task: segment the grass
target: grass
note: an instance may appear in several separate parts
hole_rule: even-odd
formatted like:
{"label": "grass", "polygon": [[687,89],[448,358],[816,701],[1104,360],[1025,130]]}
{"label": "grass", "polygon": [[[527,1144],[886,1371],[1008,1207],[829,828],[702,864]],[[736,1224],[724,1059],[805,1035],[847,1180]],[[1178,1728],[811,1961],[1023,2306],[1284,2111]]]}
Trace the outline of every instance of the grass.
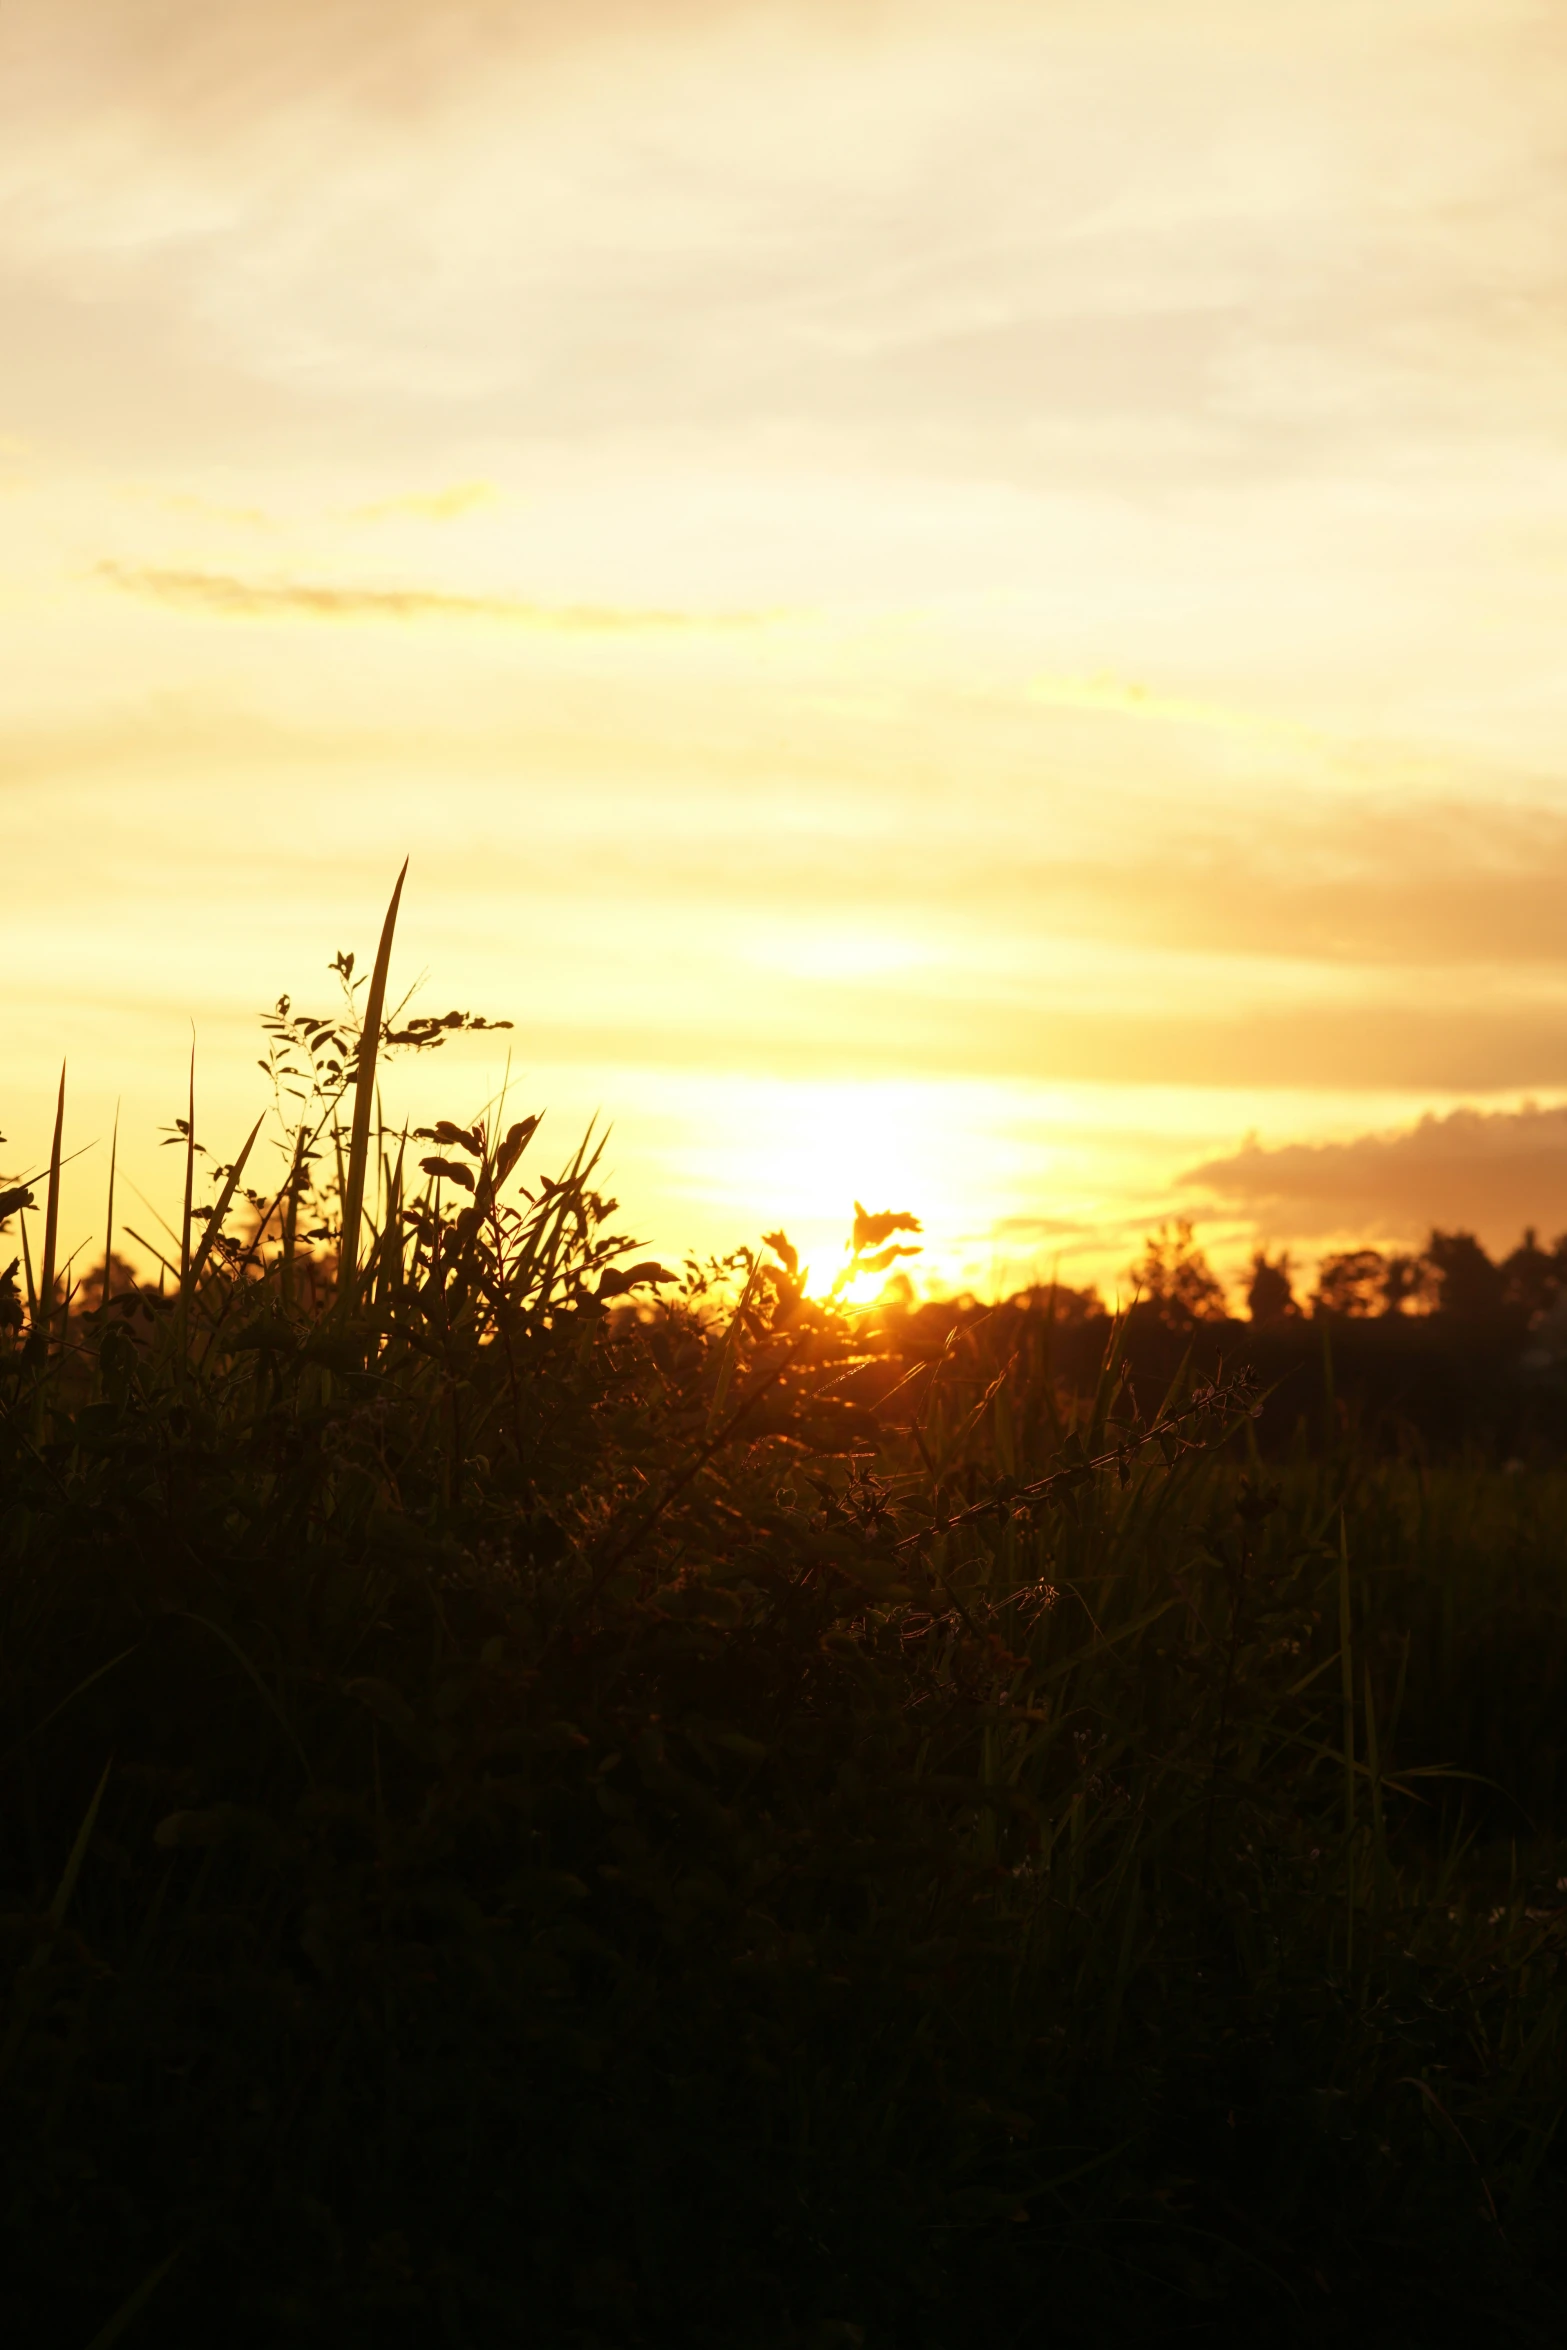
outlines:
{"label": "grass", "polygon": [[[1140,1411],[1114,1335],[1093,1394],[1065,1394],[1048,1312],[951,1326],[805,1298],[786,1239],[673,1279],[616,1236],[589,1140],[557,1176],[532,1178],[538,1121],[495,1116],[389,1134],[375,1109],[378,1065],[462,1027],[383,1008],[392,917],[367,991],[342,956],[343,1006],[319,1021],[280,1004],[267,1033],[285,1124],[276,1197],[203,1162],[192,1109],[182,1125],[186,1203],[163,1288],[57,1295],[46,1239],[28,1311],[0,1331],[0,1860],[10,1993],[0,2037],[5,2239],[0,2311],[27,2342],[710,2344],[728,2350],[1029,2342],[1419,2341],[1480,2323],[1505,2342],[1558,2339],[1567,2068],[1562,1743],[1567,1531],[1563,1472],[1382,1456],[1349,1437],[1262,1454],[1247,1380],[1192,1380]],[[885,1258],[900,1221],[860,1215],[845,1273]],[[52,1233],[64,1127],[57,1128],[43,1211]]]}

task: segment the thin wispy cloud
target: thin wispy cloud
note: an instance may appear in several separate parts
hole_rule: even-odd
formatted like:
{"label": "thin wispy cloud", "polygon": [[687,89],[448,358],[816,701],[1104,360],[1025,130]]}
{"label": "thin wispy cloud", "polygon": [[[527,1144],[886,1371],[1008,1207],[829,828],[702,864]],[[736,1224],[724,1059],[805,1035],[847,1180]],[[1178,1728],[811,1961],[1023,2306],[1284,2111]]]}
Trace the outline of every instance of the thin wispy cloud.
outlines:
{"label": "thin wispy cloud", "polygon": [[753,629],[780,617],[764,613],[693,613],[675,609],[547,604],[513,598],[429,589],[344,586],[307,581],[258,581],[224,573],[102,562],[95,574],[118,591],[151,603],[226,619],[416,623],[426,621],[497,622],[555,635],[607,635],[670,634]]}

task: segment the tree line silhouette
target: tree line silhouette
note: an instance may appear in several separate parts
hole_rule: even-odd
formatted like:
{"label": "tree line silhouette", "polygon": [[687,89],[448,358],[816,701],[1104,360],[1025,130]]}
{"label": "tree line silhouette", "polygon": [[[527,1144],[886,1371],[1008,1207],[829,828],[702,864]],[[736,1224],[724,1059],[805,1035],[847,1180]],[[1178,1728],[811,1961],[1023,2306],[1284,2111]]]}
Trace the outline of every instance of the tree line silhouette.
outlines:
{"label": "tree line silhouette", "polygon": [[[1540,1321],[1567,1293],[1567,1233],[1545,1248],[1531,1226],[1508,1256],[1494,1260],[1473,1231],[1433,1229],[1423,1250],[1391,1253],[1367,1246],[1328,1255],[1319,1263],[1315,1287],[1302,1297],[1296,1294],[1297,1270],[1287,1249],[1273,1258],[1260,1248],[1253,1256],[1245,1296],[1247,1318],[1264,1326],[1307,1318],[1353,1320],[1437,1315],[1523,1333]],[[1133,1310],[1175,1326],[1233,1319],[1226,1288],[1195,1244],[1191,1222],[1179,1218],[1160,1227],[1128,1274],[1138,1302]]]}
{"label": "tree line silhouette", "polygon": [[[1211,1266],[1186,1218],[1161,1223],[1118,1285],[1123,1360],[1140,1385],[1160,1390],[1187,1365],[1212,1378],[1228,1363],[1250,1362],[1267,1395],[1257,1437],[1273,1453],[1304,1432],[1310,1447],[1339,1442],[1350,1414],[1366,1442],[1398,1448],[1416,1442],[1438,1454],[1472,1445],[1503,1459],[1567,1453],[1567,1235],[1547,1248],[1530,1229],[1508,1255],[1494,1260],[1473,1231],[1435,1229],[1419,1251],[1346,1250],[1324,1257],[1309,1288],[1287,1252],[1255,1251],[1240,1297]],[[979,1346],[996,1374],[1013,1358],[1046,1360],[1063,1397],[1091,1394],[1113,1321],[1112,1308],[1096,1288],[1037,1282],[993,1303],[970,1295],[917,1301],[912,1282],[893,1277],[874,1312],[882,1343],[901,1353],[940,1356],[960,1332]]]}

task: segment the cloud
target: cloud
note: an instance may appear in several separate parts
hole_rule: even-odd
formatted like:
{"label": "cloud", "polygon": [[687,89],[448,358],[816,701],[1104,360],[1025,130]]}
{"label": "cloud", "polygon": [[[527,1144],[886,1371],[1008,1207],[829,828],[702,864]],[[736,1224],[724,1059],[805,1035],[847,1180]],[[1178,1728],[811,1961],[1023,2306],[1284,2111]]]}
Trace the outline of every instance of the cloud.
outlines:
{"label": "cloud", "polygon": [[[881,813],[874,856],[823,861],[821,828],[829,811],[818,803],[810,827],[793,835],[781,827],[758,865],[749,829],[711,821],[682,846],[682,870],[720,902],[758,908],[803,903],[852,925],[869,902],[900,907],[899,921],[924,940],[950,945],[955,928],[979,925],[989,940],[1105,941],[1176,959],[1211,1002],[1216,990],[1237,1029],[1276,1019],[1281,996],[1294,992],[1316,1034],[1288,1040],[1315,1069],[1357,1071],[1374,1048],[1369,1033],[1385,1022],[1391,1060],[1419,1033],[1419,1066],[1388,1082],[1486,1090],[1556,1083],[1544,1065],[1490,1078],[1472,1073],[1471,1047],[1508,1029],[1545,1044],[1548,1061],[1561,1062],[1567,951],[1567,817],[1553,807],[1464,806],[1446,798],[1292,808],[1273,797],[1214,821],[1119,792],[1089,810],[1050,802],[1052,845],[1044,855],[1015,816],[1017,787],[1003,743],[984,785],[934,811],[941,827],[899,823],[908,806],[890,796]],[[786,785],[750,755],[753,785],[764,776],[801,806],[797,758]],[[1432,1044],[1450,1070],[1462,1057],[1471,1074],[1429,1076]],[[640,892],[643,869],[627,850],[624,885]],[[1086,838],[1062,845],[1067,813]],[[596,871],[614,872],[614,849],[603,848]]]}
{"label": "cloud", "polygon": [[746,612],[703,614],[670,609],[577,605],[552,606],[517,599],[432,590],[348,587],[300,581],[266,582],[188,569],[144,568],[103,561],[95,575],[126,594],[158,604],[228,619],[420,622],[425,620],[496,621],[546,633],[572,635],[662,634],[751,628],[765,625],[777,615]]}
{"label": "cloud", "polygon": [[760,0],[648,0],[577,0],[567,9],[549,0],[224,0],[89,0],[13,0],[0,15],[0,56],[12,85],[100,92],[120,111],[210,142],[289,110],[407,120],[428,117],[468,87],[515,65],[532,78],[553,64],[618,46],[644,51],[783,13],[821,36],[855,37],[888,16],[883,0],[794,0],[784,13]]}
{"label": "cloud", "polygon": [[1165,693],[1103,671],[1087,677],[1050,676],[1034,679],[1027,690],[1030,699],[1050,707],[1095,712],[1156,722],[1199,727],[1217,732],[1273,737],[1308,746],[1320,745],[1323,736],[1297,723],[1262,712],[1208,700]]}
{"label": "cloud", "polygon": [[1528,1103],[1516,1111],[1481,1112],[1470,1108],[1422,1118],[1413,1128],[1326,1144],[1292,1144],[1270,1148],[1251,1138],[1234,1154],[1191,1168],[1181,1181],[1208,1187],[1223,1204],[1249,1213],[1263,1229],[1310,1238],[1354,1232],[1366,1239],[1418,1240],[1432,1227],[1473,1229],[1493,1248],[1509,1246],[1527,1224],[1552,1234],[1567,1223],[1567,1105],[1542,1108]]}
{"label": "cloud", "polygon": [[[357,454],[372,433],[405,455],[458,410],[488,438],[642,439],[784,434],[843,459],[1111,489],[1123,515],[1137,486],[1310,478],[1344,457],[1430,509],[1430,483],[1485,479],[1475,433],[1527,452],[1535,424],[1554,436],[1562,351],[1559,75],[1549,28],[1520,0],[1461,0],[1441,38],[1413,39],[1407,6],[1287,8],[1261,32],[1239,0],[874,5],[856,0],[445,0],[11,0],[0,12],[0,258],[35,308],[3,323],[10,412],[45,432],[140,429],[166,450],[232,448],[242,398],[284,431],[308,407],[335,409]],[[1276,598],[1286,585],[1266,517],[1247,494],[1246,574]],[[1202,595],[1212,559],[1199,547],[1171,601]],[[1400,595],[1367,579],[1363,598],[1396,612]],[[1388,117],[1390,74],[1406,102]]]}
{"label": "cloud", "polygon": [[456,484],[435,492],[400,496],[359,507],[352,511],[349,519],[368,522],[408,518],[440,522],[454,519],[498,501],[499,494],[492,484],[481,480]]}
{"label": "cloud", "polygon": [[1336,799],[1293,805],[1281,791],[1263,791],[1220,823],[1162,810],[1140,815],[1121,854],[1009,859],[1005,869],[982,869],[976,851],[957,845],[948,887],[972,882],[995,902],[1028,902],[1054,935],[1113,935],[1180,952],[1243,957],[1373,973],[1489,965],[1504,970],[1534,965],[1554,1003],[1567,950],[1561,911],[1567,892],[1567,816],[1548,803],[1505,805],[1477,774],[1467,806],[1456,794],[1357,795],[1352,814]]}

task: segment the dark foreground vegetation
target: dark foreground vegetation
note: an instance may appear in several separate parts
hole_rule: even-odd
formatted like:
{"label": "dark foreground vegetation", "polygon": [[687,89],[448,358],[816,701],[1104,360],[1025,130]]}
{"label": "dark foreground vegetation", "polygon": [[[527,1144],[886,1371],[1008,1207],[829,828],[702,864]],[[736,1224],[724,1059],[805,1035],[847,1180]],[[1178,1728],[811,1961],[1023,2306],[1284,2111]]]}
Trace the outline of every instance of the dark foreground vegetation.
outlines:
{"label": "dark foreground vegetation", "polygon": [[1264,1391],[1254,1439],[1269,1459],[1285,1458],[1303,1434],[1312,1445],[1352,1446],[1367,1454],[1433,1460],[1467,1454],[1521,1467],[1547,1465],[1567,1456],[1567,1350],[1547,1352],[1544,1340],[1561,1343],[1555,1330],[1481,1323],[1447,1312],[1367,1318],[1293,1318],[1261,1326],[1216,1315],[1193,1323],[1161,1311],[1157,1301],[1138,1299],[1118,1322],[1093,1297],[1044,1287],[991,1305],[966,1297],[911,1306],[881,1305],[873,1318],[874,1338],[901,1353],[939,1351],[954,1328],[975,1333],[987,1356],[1005,1360],[1030,1331],[1047,1327],[1053,1378],[1074,1395],[1092,1392],[1113,1334],[1139,1393],[1160,1393],[1180,1373],[1213,1379],[1225,1364],[1246,1363]]}
{"label": "dark foreground vegetation", "polygon": [[[372,1120],[376,1054],[436,1033],[383,1012],[384,952],[369,989],[320,1023],[281,1010],[272,1035],[294,1132],[278,1199],[187,1149],[186,1207],[161,1295],[111,1278],[68,1303],[55,1268],[50,1176],[0,1344],[0,1824],[8,2005],[0,2033],[0,2321],[18,2344],[712,2345],[714,2350],[953,2350],[970,2343],[1557,2341],[1567,2270],[1561,2110],[1567,2095],[1567,1472],[1374,1444],[1312,1406],[1265,1452],[1247,1379],[1179,1371],[1160,1399],[1111,1343],[1087,1396],[1073,1396],[1051,1314],[866,1317],[803,1297],[787,1240],[675,1283],[613,1239],[588,1152],[543,1180],[529,1118],[384,1136]],[[851,1264],[885,1263],[903,1220],[860,1215]]]}

